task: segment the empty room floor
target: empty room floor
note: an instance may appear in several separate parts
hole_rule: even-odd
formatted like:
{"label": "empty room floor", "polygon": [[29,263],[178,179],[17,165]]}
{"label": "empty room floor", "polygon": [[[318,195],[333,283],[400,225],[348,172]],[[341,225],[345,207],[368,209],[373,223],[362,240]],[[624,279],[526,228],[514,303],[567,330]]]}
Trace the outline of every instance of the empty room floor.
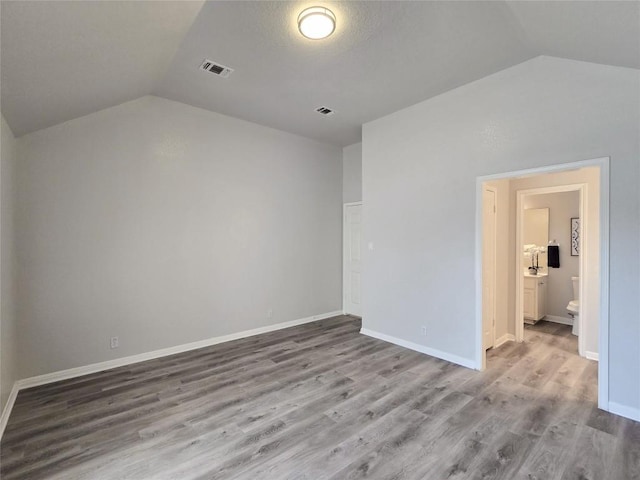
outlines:
{"label": "empty room floor", "polygon": [[360,320],[343,316],[22,391],[20,392],[1,443],[1,479],[351,479],[355,478],[434,479],[631,479],[640,476],[640,424],[596,409],[597,364],[576,355],[575,340],[566,328],[542,324],[525,330],[525,343],[509,343],[488,353],[488,369],[481,373],[359,334]]}

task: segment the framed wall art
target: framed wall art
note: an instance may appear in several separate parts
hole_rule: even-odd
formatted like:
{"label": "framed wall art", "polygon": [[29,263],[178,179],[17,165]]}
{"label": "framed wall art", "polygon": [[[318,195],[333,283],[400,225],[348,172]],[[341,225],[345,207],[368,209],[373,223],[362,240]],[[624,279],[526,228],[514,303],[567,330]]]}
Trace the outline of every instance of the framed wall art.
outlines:
{"label": "framed wall art", "polygon": [[571,256],[579,256],[580,252],[580,218],[571,218]]}

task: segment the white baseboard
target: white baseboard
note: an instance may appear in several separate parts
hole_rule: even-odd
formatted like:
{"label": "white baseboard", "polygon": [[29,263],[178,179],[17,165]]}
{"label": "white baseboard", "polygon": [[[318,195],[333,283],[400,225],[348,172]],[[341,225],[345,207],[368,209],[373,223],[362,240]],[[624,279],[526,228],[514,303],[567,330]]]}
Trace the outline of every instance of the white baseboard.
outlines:
{"label": "white baseboard", "polygon": [[599,360],[599,354],[596,352],[585,351],[585,357],[590,360],[600,361]]}
{"label": "white baseboard", "polygon": [[384,341],[406,348],[435,357],[472,369],[478,369],[476,363],[472,360],[455,355],[425,346],[401,339],[365,328],[361,328],[360,333]]}
{"label": "white baseboard", "polygon": [[193,350],[226,342],[308,323],[336,316],[343,314],[340,310],[304,318],[262,327],[176,346],[107,361],[50,373],[18,380],[14,384],[7,402],[0,417],[0,440],[3,434],[18,393],[22,389],[29,388],[111,369],[162,357]]}
{"label": "white baseboard", "polygon": [[18,382],[14,382],[13,386],[7,401],[2,411],[2,415],[0,417],[0,439],[1,439],[5,429],[11,412],[17,397],[18,392],[20,388]]}
{"label": "white baseboard", "polygon": [[60,381],[115,368],[197,349],[239,339],[283,329],[332,317],[342,315],[342,310],[315,315],[304,318],[256,328],[235,333],[157,350],[135,355],[64,370],[18,380],[16,383],[18,390]]}
{"label": "white baseboard", "polygon": [[515,335],[506,333],[497,339],[496,339],[495,343],[494,348],[497,348],[509,341],[515,341]]}
{"label": "white baseboard", "polygon": [[542,319],[550,322],[557,323],[567,325],[573,325],[573,321],[572,319],[554,315],[547,315]]}
{"label": "white baseboard", "polygon": [[609,407],[608,412],[618,415],[640,422],[640,409],[636,408],[630,407],[613,402],[609,402],[608,407]]}

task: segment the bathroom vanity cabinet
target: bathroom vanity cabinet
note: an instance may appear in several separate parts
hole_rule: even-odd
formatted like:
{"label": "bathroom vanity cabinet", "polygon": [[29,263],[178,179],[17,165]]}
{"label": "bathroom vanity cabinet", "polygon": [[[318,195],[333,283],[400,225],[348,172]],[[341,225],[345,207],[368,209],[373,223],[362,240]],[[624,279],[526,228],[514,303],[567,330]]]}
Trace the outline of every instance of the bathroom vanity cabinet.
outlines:
{"label": "bathroom vanity cabinet", "polygon": [[525,323],[533,324],[544,317],[546,313],[547,283],[547,275],[525,275],[524,280],[523,309]]}

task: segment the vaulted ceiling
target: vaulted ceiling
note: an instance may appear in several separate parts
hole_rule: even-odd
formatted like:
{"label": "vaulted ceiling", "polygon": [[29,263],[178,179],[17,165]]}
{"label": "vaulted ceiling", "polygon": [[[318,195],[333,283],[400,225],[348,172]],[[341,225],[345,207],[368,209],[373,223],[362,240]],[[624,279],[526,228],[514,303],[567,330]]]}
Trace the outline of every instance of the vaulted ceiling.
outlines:
{"label": "vaulted ceiling", "polygon": [[[1,106],[4,117],[18,136],[145,95],[152,94],[334,144],[346,145],[360,141],[361,124],[539,55],[546,55],[640,69],[640,2],[600,2],[388,1],[288,1],[154,1],[1,1]],[[327,39],[315,42],[299,35],[295,19],[303,8],[317,4],[331,8],[337,17],[336,33]],[[225,80],[198,69],[206,57],[236,70]],[[337,112],[325,118],[313,110],[324,105]]]}

